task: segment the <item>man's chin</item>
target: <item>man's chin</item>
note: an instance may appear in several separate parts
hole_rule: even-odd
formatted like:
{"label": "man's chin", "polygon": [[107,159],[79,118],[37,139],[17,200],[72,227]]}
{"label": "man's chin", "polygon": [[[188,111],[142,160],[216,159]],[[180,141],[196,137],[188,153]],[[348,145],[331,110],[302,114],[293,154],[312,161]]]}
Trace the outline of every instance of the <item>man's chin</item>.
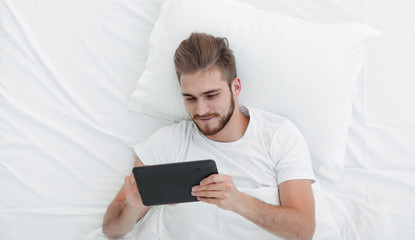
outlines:
{"label": "man's chin", "polygon": [[196,123],[196,125],[198,129],[202,134],[206,136],[210,136],[214,135],[218,132],[217,129],[214,129],[203,127],[204,128],[200,127],[200,125]]}
{"label": "man's chin", "polygon": [[216,134],[218,132],[214,131],[200,131],[203,135],[208,136],[212,136]]}

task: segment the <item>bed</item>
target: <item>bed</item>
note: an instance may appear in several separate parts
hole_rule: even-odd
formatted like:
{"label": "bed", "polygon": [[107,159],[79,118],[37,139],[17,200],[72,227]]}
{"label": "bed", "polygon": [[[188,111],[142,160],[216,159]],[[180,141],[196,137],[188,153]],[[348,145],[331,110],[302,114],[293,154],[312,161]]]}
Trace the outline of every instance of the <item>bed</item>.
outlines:
{"label": "bed", "polygon": [[[159,128],[173,123],[177,119],[138,110],[132,104],[137,87],[137,81],[151,63],[148,57],[154,54],[154,28],[159,18],[164,0],[115,1],[101,0],[88,0],[58,1],[0,0],[0,239],[105,239],[100,228],[107,207],[123,184],[123,177],[131,171],[135,157],[132,146],[148,137]],[[363,0],[341,1],[324,1],[240,0],[241,3],[262,11],[320,24],[337,24],[360,23],[371,27],[380,33],[367,42],[360,69],[353,84],[355,93],[352,97],[346,126],[344,152],[335,168],[340,170],[331,176],[318,178],[318,206],[325,211],[319,216],[328,224],[335,224],[335,234],[317,234],[314,239],[411,239],[415,237],[415,94],[415,3],[410,1]],[[141,224],[125,239],[133,239],[146,225]],[[317,170],[324,173],[324,164]]]}

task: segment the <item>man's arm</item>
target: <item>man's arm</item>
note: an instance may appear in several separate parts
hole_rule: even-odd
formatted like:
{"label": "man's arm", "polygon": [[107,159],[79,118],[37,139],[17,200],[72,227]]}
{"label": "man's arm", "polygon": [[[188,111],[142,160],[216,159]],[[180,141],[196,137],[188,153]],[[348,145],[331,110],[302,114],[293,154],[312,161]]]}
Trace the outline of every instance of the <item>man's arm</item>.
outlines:
{"label": "man's arm", "polygon": [[[107,237],[112,239],[120,237],[132,230],[139,219],[145,215],[150,208],[143,205],[133,174],[126,176],[125,179],[124,185],[123,185],[115,198],[108,207],[107,211],[105,215],[102,227],[103,231]],[[144,165],[137,156],[134,166],[142,166]]]}
{"label": "man's arm", "polygon": [[195,186],[191,193],[201,201],[214,204],[223,209],[234,211],[262,228],[273,234],[281,237],[285,239],[311,239],[315,230],[315,217],[314,200],[310,180],[293,180],[284,182],[279,185],[279,193],[281,206],[268,204],[256,198],[238,191],[233,182],[232,177],[225,175],[219,175],[215,174],[208,177],[201,181],[200,185]]}

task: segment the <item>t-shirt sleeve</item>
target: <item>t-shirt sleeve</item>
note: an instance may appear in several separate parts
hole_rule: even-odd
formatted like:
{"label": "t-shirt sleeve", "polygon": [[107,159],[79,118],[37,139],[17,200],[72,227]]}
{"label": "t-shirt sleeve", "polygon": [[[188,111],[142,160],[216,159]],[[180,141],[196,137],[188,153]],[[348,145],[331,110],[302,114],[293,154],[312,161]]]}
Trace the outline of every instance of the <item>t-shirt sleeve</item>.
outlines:
{"label": "t-shirt sleeve", "polygon": [[315,180],[309,150],[305,139],[297,127],[291,121],[287,120],[287,122],[276,131],[272,141],[272,151],[273,159],[276,160],[275,169],[277,176],[278,185],[288,180],[305,179],[310,179],[313,183]]}
{"label": "t-shirt sleeve", "polygon": [[177,162],[180,157],[180,153],[179,151],[182,140],[182,136],[178,132],[177,126],[171,125],[160,129],[144,141],[134,145],[133,148],[136,154],[145,165],[149,165],[170,163]]}

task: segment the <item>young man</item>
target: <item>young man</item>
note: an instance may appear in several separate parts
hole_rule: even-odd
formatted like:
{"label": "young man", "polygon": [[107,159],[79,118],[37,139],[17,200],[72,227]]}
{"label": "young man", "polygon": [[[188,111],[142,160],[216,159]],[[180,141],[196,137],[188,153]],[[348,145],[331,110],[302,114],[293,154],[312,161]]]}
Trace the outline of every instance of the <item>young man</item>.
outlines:
{"label": "young man", "polygon": [[[163,210],[158,217],[158,239],[210,239],[214,238],[227,239],[274,239],[278,237],[289,239],[311,239],[315,229],[314,199],[311,187],[314,178],[307,146],[303,137],[294,124],[284,117],[259,110],[254,108],[238,107],[238,96],[241,91],[241,80],[237,77],[234,57],[226,38],[218,38],[202,33],[192,33],[190,37],[182,42],[176,51],[174,61],[186,108],[193,121],[182,121],[174,125],[162,128],[144,142],[133,146],[137,156],[135,166],[187,161],[202,159],[215,159],[220,174],[212,175],[202,180],[199,185],[193,187],[192,192],[201,202],[180,204],[176,206],[162,206]],[[135,225],[147,212],[150,208],[143,205],[133,175],[125,176],[125,182],[115,199],[109,206],[104,218],[103,231],[110,238],[119,237],[131,231]]]}

